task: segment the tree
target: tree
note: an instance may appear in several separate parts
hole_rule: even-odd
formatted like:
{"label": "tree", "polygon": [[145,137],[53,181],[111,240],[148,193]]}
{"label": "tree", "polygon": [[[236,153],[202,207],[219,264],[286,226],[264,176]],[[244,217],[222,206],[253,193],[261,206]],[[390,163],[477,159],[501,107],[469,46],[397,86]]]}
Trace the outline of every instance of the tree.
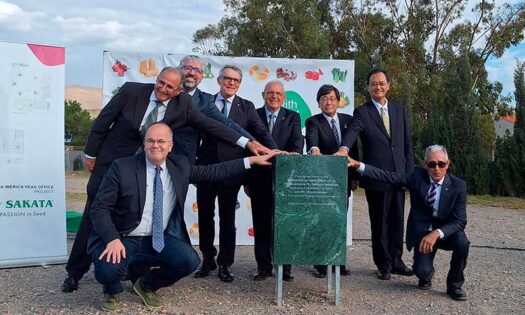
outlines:
{"label": "tree", "polygon": [[86,110],[82,109],[80,103],[74,100],[65,100],[65,132],[72,136],[72,140],[71,145],[75,145],[82,146],[84,145],[90,130],[93,120],[89,114]]}

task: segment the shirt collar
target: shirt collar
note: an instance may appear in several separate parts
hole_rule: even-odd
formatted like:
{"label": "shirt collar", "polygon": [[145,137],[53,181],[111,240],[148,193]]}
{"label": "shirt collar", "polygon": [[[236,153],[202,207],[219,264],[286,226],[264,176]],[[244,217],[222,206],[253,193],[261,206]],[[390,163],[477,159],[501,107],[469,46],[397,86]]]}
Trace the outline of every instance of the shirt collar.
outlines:
{"label": "shirt collar", "polygon": [[[150,168],[155,169],[156,167],[157,166],[150,162],[147,157],[145,157],[146,163],[147,168]],[[165,170],[166,168],[166,161],[164,161],[160,166],[162,170]]]}
{"label": "shirt collar", "polygon": [[381,108],[384,108],[385,111],[388,112],[388,101],[389,100],[385,99],[385,105],[382,105],[378,102],[372,99],[372,101],[378,111],[381,111]]}
{"label": "shirt collar", "polygon": [[331,121],[333,118],[338,125],[339,121],[337,113],[333,116],[335,117],[331,117],[327,115],[324,113],[322,113],[325,118],[328,122],[332,122]]}
{"label": "shirt collar", "polygon": [[446,175],[440,180],[441,181],[436,182],[432,179],[433,178],[429,176],[430,183],[436,183],[440,185],[441,186],[442,186]]}
{"label": "shirt collar", "polygon": [[[225,99],[220,92],[219,92],[217,96],[217,101],[223,101],[221,100]],[[230,104],[232,104],[235,97],[235,95],[232,96],[226,99]]]}
{"label": "shirt collar", "polygon": [[[155,94],[155,90],[153,90],[150,96],[150,103],[151,101],[155,102],[159,102],[157,99],[156,95]],[[167,100],[163,102],[161,102],[164,106],[167,106],[168,102],[169,104],[170,99]]]}
{"label": "shirt collar", "polygon": [[276,110],[276,111],[272,113],[266,106],[264,106],[266,115],[267,118],[270,114],[274,114],[276,118],[278,116],[280,109],[280,108]]}

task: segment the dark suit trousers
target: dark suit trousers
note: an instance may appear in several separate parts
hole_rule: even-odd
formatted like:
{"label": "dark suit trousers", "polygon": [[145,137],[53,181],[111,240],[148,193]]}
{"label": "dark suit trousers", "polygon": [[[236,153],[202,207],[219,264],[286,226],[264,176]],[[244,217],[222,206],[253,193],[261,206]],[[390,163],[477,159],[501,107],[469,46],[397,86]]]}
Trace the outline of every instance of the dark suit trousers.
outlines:
{"label": "dark suit trousers", "polygon": [[87,252],[87,245],[89,236],[93,229],[90,213],[91,205],[99,188],[103,178],[104,177],[94,173],[91,173],[87,186],[87,199],[81,222],[74,241],[66,266],[66,270],[69,276],[78,281],[83,277],[83,275],[89,271],[92,261],[90,256]]}
{"label": "dark suit trousers", "polygon": [[389,191],[380,191],[364,190],[369,208],[369,212],[371,227],[373,258],[374,262],[380,271],[390,272],[394,269],[403,266],[402,262],[404,222],[404,212],[405,194],[403,189],[393,188]]}
{"label": "dark suit trousers", "polygon": [[199,232],[199,247],[203,255],[204,260],[213,258],[218,253],[213,244],[215,236],[215,223],[214,219],[215,213],[215,199],[218,198],[219,214],[219,253],[217,259],[217,264],[229,266],[233,264],[235,251],[236,241],[235,213],[238,193],[240,189],[240,185],[231,186],[227,185],[222,182],[216,183],[202,183],[198,184],[197,189],[198,216]]}
{"label": "dark suit trousers", "polygon": [[414,249],[414,264],[413,268],[415,273],[418,278],[426,281],[430,281],[434,273],[433,263],[437,250],[440,249],[452,251],[452,255],[451,259],[449,272],[447,278],[447,289],[460,289],[464,282],[464,269],[465,269],[468,256],[470,242],[463,231],[459,231],[446,238],[437,241],[432,252],[428,254],[423,254],[418,250],[419,246],[418,243]]}

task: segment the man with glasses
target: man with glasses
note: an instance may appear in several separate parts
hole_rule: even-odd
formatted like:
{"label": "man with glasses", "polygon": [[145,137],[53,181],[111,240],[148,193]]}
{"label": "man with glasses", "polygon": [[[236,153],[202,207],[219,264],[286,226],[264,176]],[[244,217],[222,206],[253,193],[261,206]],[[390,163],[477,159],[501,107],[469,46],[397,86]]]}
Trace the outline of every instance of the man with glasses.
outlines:
{"label": "man with glasses", "polygon": [[[350,147],[356,142],[358,135],[361,139],[363,153],[362,158],[365,163],[387,170],[403,174],[411,172],[414,164],[410,128],[409,130],[407,111],[399,104],[388,101],[386,97],[390,86],[390,76],[385,70],[377,68],[372,70],[367,76],[367,87],[372,99],[354,110],[354,120],[346,134],[342,139],[341,146],[336,154],[346,156]],[[413,271],[405,265],[402,259],[403,248],[404,212],[405,193],[402,187],[364,177],[359,184],[364,188],[369,210],[369,214],[371,225],[373,260],[377,267],[377,278],[383,280],[390,280],[391,273],[406,276],[413,276]]]}
{"label": "man with glasses", "polygon": [[[350,115],[336,112],[339,107],[340,93],[338,89],[332,85],[325,84],[320,87],[317,93],[316,99],[321,112],[311,117],[306,120],[306,144],[308,153],[312,155],[330,155],[336,153],[340,146],[342,137],[347,133],[349,128],[354,118]],[[356,189],[358,185],[358,174],[354,171],[349,169],[348,178],[348,197],[352,195],[352,190]],[[314,265],[315,271],[314,276],[320,278],[326,277],[327,267],[323,265]],[[350,156],[357,158],[359,156],[357,144],[354,144],[351,149]],[[343,265],[340,270],[341,275],[345,276],[350,274],[349,270]]]}
{"label": "man with glasses", "polygon": [[[254,145],[258,147],[260,153],[268,153],[269,150],[261,145],[247,132],[236,123],[220,113],[217,108],[212,102],[212,95],[202,91],[197,87],[203,79],[204,62],[201,58],[195,55],[187,55],[181,59],[179,66],[183,74],[182,90],[186,93],[192,96],[192,105],[202,112],[203,114],[216,120],[224,124],[233,129],[246,138],[245,142],[249,141]],[[187,127],[174,131],[174,145],[173,154],[184,155],[193,163],[195,163],[197,147],[197,143],[199,134],[197,128]]]}
{"label": "man with glasses", "polygon": [[[195,274],[196,278],[206,277],[219,266],[218,276],[222,282],[231,282],[235,279],[229,267],[233,264],[236,242],[235,213],[238,192],[247,179],[245,173],[237,176],[233,176],[219,183],[202,183],[197,186],[198,219],[199,231],[199,247],[203,256],[203,262],[201,267]],[[214,97],[213,102],[223,115],[234,121],[251,134],[265,146],[271,149],[277,149],[276,145],[268,130],[261,121],[256,111],[253,103],[236,95],[242,81],[242,72],[237,66],[227,65],[221,68],[217,81],[221,89]],[[246,152],[237,147],[224,143],[218,142],[216,138],[209,134],[204,134],[198,152],[197,165],[207,165],[238,158],[246,156]],[[219,210],[219,253],[213,244],[215,235],[215,200],[218,196]],[[217,261],[214,260],[217,254]]]}
{"label": "man with glasses", "polygon": [[87,200],[79,230],[76,235],[66,268],[68,276],[63,282],[62,291],[68,293],[78,289],[78,282],[90,268],[91,261],[86,252],[87,238],[92,229],[89,213],[91,204],[97,192],[105,172],[115,159],[135,154],[141,146],[145,129],[154,122],[162,121],[169,125],[172,130],[176,130],[189,126],[197,128],[202,131],[210,133],[222,140],[234,145],[245,146],[257,154],[257,150],[252,142],[243,142],[240,134],[213,119],[206,117],[198,110],[191,106],[191,97],[184,93],[180,93],[181,87],[182,74],[179,69],[172,67],[165,67],[160,73],[155,84],[128,82],[123,85],[116,94],[103,109],[93,124],[84,149],[86,170],[92,171],[87,186]]}
{"label": "man with glasses", "polygon": [[115,160],[105,175],[102,183],[91,208],[93,231],[89,237],[88,250],[92,257],[95,269],[95,278],[103,285],[104,299],[101,309],[113,311],[120,310],[120,294],[123,290],[120,282],[126,274],[133,284],[133,289],[142,300],[146,306],[159,307],[163,304],[155,292],[159,289],[170,286],[191,273],[198,267],[199,261],[198,255],[191,245],[184,220],[183,211],[189,183],[219,180],[236,174],[245,173],[251,164],[270,165],[267,161],[272,155],[251,157],[209,166],[193,166],[183,155],[173,159],[166,159],[173,146],[173,135],[171,129],[166,123],[158,122],[147,127],[144,143],[144,153]]}
{"label": "man with glasses", "polygon": [[409,251],[414,247],[414,271],[419,280],[418,289],[427,290],[432,287],[432,277],[434,273],[433,261],[438,249],[452,251],[451,263],[446,282],[448,295],[454,300],[463,301],[468,297],[462,287],[464,280],[464,275],[470,244],[464,232],[467,223],[466,210],[466,201],[467,193],[465,181],[447,172],[450,162],[446,149],[440,145],[433,145],[426,148],[423,168],[418,167],[410,174],[399,174],[398,172],[386,171],[368,164],[361,163],[349,158],[349,166],[355,168],[362,174],[362,178],[371,178],[409,189],[411,197],[411,206],[407,226],[406,244]]}

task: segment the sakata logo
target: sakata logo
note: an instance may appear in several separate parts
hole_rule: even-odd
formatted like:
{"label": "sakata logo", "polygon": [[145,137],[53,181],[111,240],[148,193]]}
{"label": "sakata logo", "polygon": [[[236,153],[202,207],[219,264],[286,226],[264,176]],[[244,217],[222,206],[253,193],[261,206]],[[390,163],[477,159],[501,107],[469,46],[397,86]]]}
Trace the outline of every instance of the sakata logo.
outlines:
{"label": "sakata logo", "polygon": [[283,107],[297,112],[300,114],[301,120],[301,128],[305,128],[305,121],[312,115],[310,109],[305,101],[297,92],[293,91],[286,91],[286,98],[283,104]]}
{"label": "sakata logo", "polygon": [[5,204],[5,208],[7,209],[16,208],[49,208],[54,207],[53,201],[51,200],[7,200]]}

